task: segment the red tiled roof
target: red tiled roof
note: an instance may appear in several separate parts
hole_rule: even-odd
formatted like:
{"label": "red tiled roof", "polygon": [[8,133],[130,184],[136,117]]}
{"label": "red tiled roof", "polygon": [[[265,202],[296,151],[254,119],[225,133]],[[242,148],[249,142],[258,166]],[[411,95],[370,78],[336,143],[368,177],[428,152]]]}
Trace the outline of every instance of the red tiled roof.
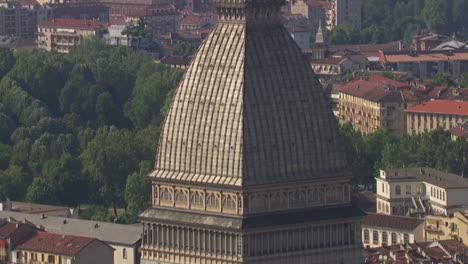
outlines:
{"label": "red tiled roof", "polygon": [[463,122],[465,123],[458,124],[458,125],[454,127],[449,130],[453,135],[468,138],[468,122]]}
{"label": "red tiled roof", "polygon": [[413,230],[425,221],[423,220],[410,217],[397,216],[380,214],[369,213],[364,217],[362,218],[361,223],[362,225],[387,228],[402,230]]}
{"label": "red tiled roof", "polygon": [[311,61],[311,64],[316,64],[333,65],[337,65],[341,63],[346,58],[323,58],[325,59],[315,60]]}
{"label": "red tiled roof", "polygon": [[435,100],[427,102],[405,109],[405,112],[431,113],[445,114],[460,115],[464,116],[468,115],[468,102],[461,101],[439,100]]}
{"label": "red tiled roof", "polygon": [[336,88],[337,91],[360,97],[375,102],[393,102],[418,101],[422,100],[422,96],[415,94],[410,91],[403,91],[402,89],[409,87],[409,85],[378,75],[371,76],[366,76],[356,77],[352,80]]}
{"label": "red tiled roof", "polygon": [[331,9],[331,3],[326,1],[309,0],[305,0],[304,2],[309,6],[319,7],[320,6],[325,9]]}
{"label": "red tiled roof", "polygon": [[382,60],[386,62],[407,62],[430,61],[445,61],[464,60],[468,60],[468,52],[453,52],[451,56],[446,53],[442,52],[435,53],[431,52],[429,53],[415,53],[415,55],[405,54],[383,54]]}
{"label": "red tiled roof", "polygon": [[17,227],[15,223],[12,223],[8,222],[3,224],[0,224],[0,236],[7,237],[16,230],[17,230]]}
{"label": "red tiled roof", "polygon": [[75,19],[70,19],[58,18],[50,21],[39,24],[38,26],[47,27],[59,27],[70,28],[91,29],[97,29],[102,27],[106,27],[107,25],[97,20]]}
{"label": "red tiled roof", "polygon": [[357,52],[386,51],[399,51],[400,43],[401,42],[396,41],[382,44],[355,44],[333,45],[328,48],[331,52],[341,50],[349,50]]}
{"label": "red tiled roof", "polygon": [[307,32],[310,30],[303,28],[291,25],[286,25],[285,27],[288,31],[288,32],[292,33],[297,32]]}
{"label": "red tiled roof", "polygon": [[148,16],[161,16],[174,15],[178,15],[179,13],[175,7],[173,6],[162,6],[153,7],[155,6],[151,6],[144,9],[135,10],[135,11],[129,13],[127,16],[131,17]]}
{"label": "red tiled roof", "polygon": [[27,250],[67,255],[72,256],[76,254],[96,239],[94,238],[78,236],[57,234],[39,231],[37,231],[36,234],[29,239],[18,245],[17,248]]}
{"label": "red tiled roof", "polygon": [[201,24],[203,20],[203,18],[199,16],[193,15],[187,15],[189,16],[185,16],[180,22],[180,25],[190,25],[197,26]]}
{"label": "red tiled roof", "polygon": [[34,5],[41,5],[35,0],[16,0],[16,2],[17,2],[23,6]]}

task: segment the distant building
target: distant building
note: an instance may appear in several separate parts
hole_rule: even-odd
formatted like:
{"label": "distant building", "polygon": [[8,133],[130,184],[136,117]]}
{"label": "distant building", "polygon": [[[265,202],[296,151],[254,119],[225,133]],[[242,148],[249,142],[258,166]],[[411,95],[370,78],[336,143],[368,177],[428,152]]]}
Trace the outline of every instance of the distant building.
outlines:
{"label": "distant building", "polygon": [[80,42],[81,39],[88,37],[99,36],[103,34],[102,30],[107,28],[107,25],[96,20],[74,19],[56,19],[37,25],[37,43],[39,47],[49,51],[53,50],[62,53],[68,53],[72,46]]}
{"label": "distant building", "polygon": [[408,134],[416,134],[428,132],[439,127],[449,130],[468,120],[468,102],[462,101],[436,100],[426,102],[409,108],[404,110],[406,114],[406,125]]}
{"label": "distant building", "polygon": [[5,36],[11,36],[20,37],[26,39],[33,39],[36,27],[37,19],[37,15],[36,11],[28,7],[24,7],[20,2],[10,1],[0,1],[0,35]]}
{"label": "distant building", "polygon": [[39,231],[35,231],[33,235],[22,241],[12,249],[11,264],[36,263],[48,263],[71,264],[113,264],[113,253],[114,249],[105,243],[94,238],[89,237],[66,235],[45,232]]}
{"label": "distant building", "polygon": [[12,256],[11,252],[14,247],[24,239],[31,235],[35,232],[35,228],[27,224],[21,223],[15,223],[9,222],[0,218],[0,263],[10,263]]}
{"label": "distant building", "polygon": [[132,12],[127,15],[127,21],[132,21],[135,25],[139,19],[142,18],[149,28],[153,34],[162,35],[166,34],[173,33],[179,30],[181,16],[180,14],[173,5],[168,5],[164,6],[151,6],[146,8],[142,10]]}
{"label": "distant building", "polygon": [[365,247],[380,247],[401,244],[405,244],[424,241],[424,220],[409,217],[385,215],[386,214],[380,214],[368,213],[362,220],[362,240]]}
{"label": "distant building", "polygon": [[0,213],[5,212],[9,213],[11,212],[15,212],[29,214],[34,214],[40,216],[54,216],[70,218],[78,218],[79,210],[76,208],[72,208],[57,206],[31,203],[12,201],[6,200],[8,201],[0,203]]}
{"label": "distant building", "polygon": [[394,52],[381,52],[380,59],[381,66],[385,69],[393,71],[407,72],[421,79],[429,79],[438,73],[448,73],[458,79],[462,73],[468,72],[468,51],[456,51],[448,50],[446,51],[428,51]]}
{"label": "distant building", "polygon": [[457,140],[458,137],[468,138],[468,122],[464,121],[466,122],[461,123],[454,127],[450,129],[449,130],[452,135],[453,136],[451,136],[453,140]]}
{"label": "distant building", "polygon": [[143,11],[150,7],[159,6],[164,6],[169,5],[174,3],[168,0],[97,0],[109,9],[109,20],[110,24],[121,22],[125,21],[125,17],[133,13]]}
{"label": "distant building", "polygon": [[344,74],[348,72],[353,68],[353,64],[350,60],[346,58],[339,57],[337,58],[326,58],[318,60],[311,60],[310,64],[315,73],[320,77],[326,77],[339,76]]}
{"label": "distant building", "polygon": [[377,213],[392,215],[414,216],[419,217],[426,215],[449,215],[468,206],[468,179],[462,177],[454,174],[443,172],[429,168],[400,168],[398,169],[381,169],[379,177],[376,178],[377,201]]}
{"label": "distant building", "polygon": [[[72,219],[61,217],[34,215],[16,212],[0,211],[0,224],[2,219],[15,221],[24,220],[32,226],[44,231],[68,235],[74,235],[92,237],[96,238],[106,243],[115,249],[114,254],[114,264],[136,264],[140,263],[140,254],[139,250],[141,242],[142,230],[140,225],[124,225],[97,221],[77,219]],[[0,227],[0,240],[1,236],[1,225]]]}
{"label": "distant building", "polygon": [[319,23],[326,25],[327,21],[326,15],[327,11],[331,9],[331,3],[326,1],[310,0],[298,0],[292,2],[291,9],[291,14],[300,14],[305,17],[310,21],[308,24],[314,30],[319,27]]}
{"label": "distant building", "polygon": [[[105,23],[109,22],[109,8],[102,3],[98,2],[64,2],[66,3],[49,4],[55,11],[55,18],[78,19],[98,20],[101,22]],[[52,18],[48,19],[48,20],[40,22],[40,23],[52,20]]]}
{"label": "distant building", "polygon": [[361,0],[331,0],[333,14],[327,28],[330,29],[337,25],[348,24],[353,26],[358,29],[361,29],[362,24],[361,19],[361,11],[362,5]]}
{"label": "distant building", "polygon": [[340,123],[345,123],[350,122],[355,130],[361,131],[361,133],[366,134],[385,128],[389,129],[393,134],[403,134],[406,130],[405,116],[403,110],[408,107],[417,104],[422,99],[418,96],[408,91],[409,85],[405,83],[401,82],[378,75],[366,76],[356,77],[350,81],[336,88],[339,94],[339,119]]}
{"label": "distant building", "polygon": [[428,241],[436,240],[457,239],[465,243],[468,243],[468,215],[466,211],[462,212],[459,211],[449,216],[426,216],[425,221],[425,239]]}
{"label": "distant building", "polygon": [[286,30],[287,29],[291,36],[302,50],[306,50],[310,48],[310,33],[309,29],[292,26],[285,26]]}
{"label": "distant building", "polygon": [[467,263],[468,257],[468,247],[460,241],[454,240],[441,240],[443,241],[423,242],[419,242],[375,248],[367,248],[363,250],[364,263],[369,264],[432,264],[443,264],[447,263],[454,264],[463,264]]}

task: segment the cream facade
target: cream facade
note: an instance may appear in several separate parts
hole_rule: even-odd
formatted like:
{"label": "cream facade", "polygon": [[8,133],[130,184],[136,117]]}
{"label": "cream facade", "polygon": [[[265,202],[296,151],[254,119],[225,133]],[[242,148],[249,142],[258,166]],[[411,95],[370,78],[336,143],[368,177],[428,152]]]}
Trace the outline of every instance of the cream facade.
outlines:
{"label": "cream facade", "polygon": [[468,183],[466,179],[458,175],[441,172],[434,169],[424,168],[409,168],[407,169],[398,169],[380,170],[380,176],[376,178],[377,194],[377,213],[392,215],[420,216],[429,215],[442,215],[447,216],[468,205]]}
{"label": "cream facade", "polygon": [[451,216],[426,216],[425,221],[425,241],[441,240],[452,239],[457,239],[465,243],[468,241],[468,219],[467,215],[465,211],[457,211]]}
{"label": "cream facade", "polygon": [[[70,25],[67,23],[59,24],[61,23],[54,24],[55,19],[51,22],[47,22],[42,24],[37,25],[37,37],[36,41],[38,45],[38,47],[46,50],[50,51],[54,50],[60,53],[68,53],[75,44],[79,43],[81,39],[100,35],[100,29],[103,27],[98,25],[92,26],[88,26],[90,22],[83,21],[83,27],[77,26],[76,24]],[[61,19],[57,19],[58,22]],[[96,23],[95,21],[91,23]]]}
{"label": "cream facade", "polygon": [[35,250],[23,249],[16,249],[12,250],[12,264],[22,264],[26,263],[45,264],[114,264],[113,255],[113,249],[101,241],[95,240],[86,246],[77,253],[73,255],[63,254],[52,252],[54,251],[47,252]]}
{"label": "cream facade", "polygon": [[362,239],[364,247],[371,247],[369,248],[387,246],[420,242],[424,241],[424,225],[423,223],[413,230],[405,230],[382,227],[379,227],[362,225]]}
{"label": "cream facade", "polygon": [[411,112],[411,110],[406,111],[407,129],[407,134],[416,134],[425,133],[433,130],[439,127],[441,127],[446,130],[450,130],[450,129],[455,127],[459,124],[464,122],[468,120],[468,115],[446,114],[434,113],[426,112],[428,113],[415,112]]}

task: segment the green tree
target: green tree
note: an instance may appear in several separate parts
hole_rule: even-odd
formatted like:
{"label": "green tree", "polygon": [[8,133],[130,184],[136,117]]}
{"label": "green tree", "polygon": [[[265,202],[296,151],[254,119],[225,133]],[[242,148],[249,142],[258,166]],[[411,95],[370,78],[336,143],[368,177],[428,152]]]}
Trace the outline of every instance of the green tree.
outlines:
{"label": "green tree", "polygon": [[460,87],[464,88],[468,88],[468,73],[463,73],[460,78]]}
{"label": "green tree", "polygon": [[176,55],[183,56],[190,56],[194,54],[197,48],[198,47],[188,42],[181,41],[174,45],[173,49]]}
{"label": "green tree", "polygon": [[11,50],[5,47],[0,47],[0,79],[2,79],[11,69],[14,65],[16,60]]}
{"label": "green tree", "polygon": [[453,75],[451,75],[447,73],[440,73],[436,74],[432,77],[431,84],[436,86],[451,87],[455,86],[455,82],[452,76]]}
{"label": "green tree", "polygon": [[12,147],[9,145],[5,145],[0,143],[0,171],[7,169],[8,165],[12,155]]}
{"label": "green tree", "polygon": [[82,168],[81,161],[77,158],[65,152],[58,160],[49,160],[45,162],[42,174],[45,176],[47,185],[49,186],[51,191],[60,203],[69,206],[77,206],[81,203],[86,201],[88,196],[88,189],[87,180],[82,173]]}
{"label": "green tree", "polygon": [[125,198],[127,205],[127,209],[131,215],[136,215],[149,206],[150,202],[151,192],[151,185],[147,177],[149,161],[145,164],[141,164],[140,167],[141,167],[139,172],[135,172],[128,176],[126,183],[125,190]]}
{"label": "green tree", "polygon": [[13,200],[24,200],[28,186],[31,184],[31,177],[25,170],[18,166],[14,165],[10,165],[6,170],[0,173],[0,182],[3,184],[0,184],[0,198],[10,198]]}
{"label": "green tree", "polygon": [[451,22],[451,14],[447,12],[451,9],[449,9],[449,1],[443,0],[425,0],[425,6],[423,10],[424,21],[430,29],[436,31],[434,32],[448,34],[452,32],[450,28]]}
{"label": "green tree", "polygon": [[44,180],[40,178],[35,178],[31,185],[28,187],[26,196],[26,200],[27,202],[43,204],[54,204],[55,200],[50,189],[50,188]]}
{"label": "green tree", "polygon": [[84,172],[90,177],[91,185],[95,187],[101,201],[105,204],[114,208],[114,215],[117,216],[117,206],[124,206],[124,190],[127,176],[136,170],[138,163],[142,160],[142,156],[140,152],[140,147],[136,144],[132,133],[124,129],[120,130],[114,127],[101,127],[97,132],[96,137],[88,143],[87,147],[80,156],[83,164]]}

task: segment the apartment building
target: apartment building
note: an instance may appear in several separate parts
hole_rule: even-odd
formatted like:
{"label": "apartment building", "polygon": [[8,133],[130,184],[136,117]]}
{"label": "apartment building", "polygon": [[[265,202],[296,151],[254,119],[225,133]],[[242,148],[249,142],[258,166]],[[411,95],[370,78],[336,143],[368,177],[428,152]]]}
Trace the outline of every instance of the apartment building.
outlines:
{"label": "apartment building", "polygon": [[405,124],[405,118],[403,110],[410,106],[418,104],[423,98],[409,91],[409,85],[405,83],[397,81],[377,75],[365,76],[356,77],[350,81],[338,87],[337,87],[339,102],[339,119],[340,123],[345,123],[350,122],[355,130],[359,130],[362,134],[367,134],[380,129],[386,128],[394,134],[402,134],[406,131]]}
{"label": "apartment building", "polygon": [[37,39],[36,41],[39,47],[49,51],[54,50],[63,53],[68,53],[72,46],[80,42],[81,39],[94,36],[100,36],[106,28],[108,24],[104,24],[97,20],[73,19],[65,19],[59,18],[37,25]]}
{"label": "apartment building", "polygon": [[331,3],[332,5],[333,15],[330,22],[328,24],[330,25],[329,29],[337,25],[345,24],[349,24],[357,28],[357,29],[361,29],[362,25],[361,16],[362,3],[361,0],[332,0]]}
{"label": "apartment building", "polygon": [[361,221],[362,227],[362,240],[365,247],[378,247],[395,245],[400,244],[405,244],[424,241],[424,220],[410,217],[397,216],[381,214],[368,213]]}
{"label": "apartment building", "polygon": [[459,211],[449,216],[426,216],[425,220],[425,224],[424,233],[426,241],[440,240],[451,239],[457,239],[465,243],[468,241],[468,213],[465,211]]}
{"label": "apartment building", "polygon": [[33,39],[36,26],[36,13],[34,10],[27,8],[23,8],[21,4],[17,2],[7,1],[0,1],[0,35],[14,36],[26,39]]}
{"label": "apartment building", "polygon": [[409,108],[404,110],[406,114],[406,125],[408,134],[416,134],[428,132],[439,127],[449,130],[456,127],[460,124],[468,120],[468,102],[464,101],[436,100],[432,100]]}
{"label": "apartment building", "polygon": [[439,215],[446,216],[451,214],[468,206],[468,179],[461,176],[436,170],[431,168],[399,168],[397,169],[381,169],[379,177],[376,178],[377,208],[377,213],[383,214],[421,217],[427,215]]}

